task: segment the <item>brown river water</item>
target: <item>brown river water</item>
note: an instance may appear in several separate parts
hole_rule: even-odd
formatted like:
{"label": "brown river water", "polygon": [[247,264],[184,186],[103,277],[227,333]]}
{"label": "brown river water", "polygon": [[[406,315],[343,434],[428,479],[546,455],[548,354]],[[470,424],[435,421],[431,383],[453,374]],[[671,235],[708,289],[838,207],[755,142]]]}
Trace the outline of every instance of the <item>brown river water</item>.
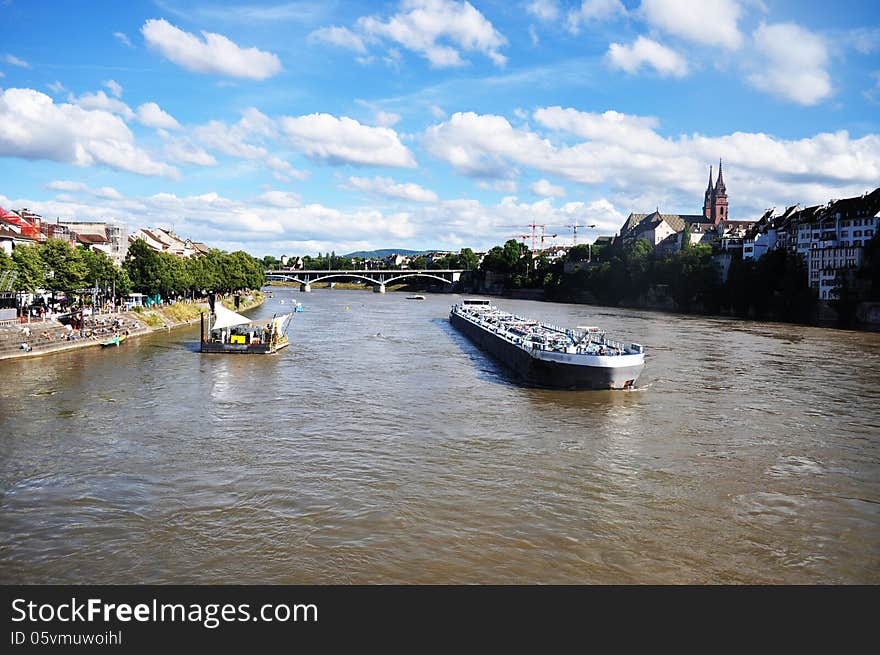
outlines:
{"label": "brown river water", "polygon": [[501,308],[561,325],[601,325],[614,338],[646,345],[647,366],[634,391],[578,392],[519,388],[448,324],[448,309],[460,296],[430,294],[424,302],[360,291],[275,289],[275,297],[251,314],[262,318],[289,309],[294,299],[306,305],[291,324],[292,345],[275,356],[199,355],[197,327],[136,339],[112,349],[87,349],[27,360],[0,361],[0,583],[880,583],[880,334],[527,301],[497,300]]}

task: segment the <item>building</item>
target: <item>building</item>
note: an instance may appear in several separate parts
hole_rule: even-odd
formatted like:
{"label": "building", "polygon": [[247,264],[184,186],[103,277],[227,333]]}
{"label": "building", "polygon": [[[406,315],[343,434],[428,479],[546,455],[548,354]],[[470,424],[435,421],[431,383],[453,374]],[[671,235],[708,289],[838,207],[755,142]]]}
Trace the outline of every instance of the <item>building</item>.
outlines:
{"label": "building", "polygon": [[115,264],[121,266],[127,253],[129,243],[127,227],[123,224],[112,221],[70,221],[58,219],[55,224],[64,227],[75,235],[76,243],[96,251],[104,252],[113,260]]}
{"label": "building", "polygon": [[810,286],[817,289],[819,300],[832,300],[838,297],[837,289],[841,281],[841,276],[852,276],[862,263],[866,244],[876,235],[880,218],[880,187],[872,192],[840,200],[833,200],[820,211],[813,214],[813,220],[802,225],[803,229],[798,232],[804,237],[798,244],[799,251],[809,235],[809,248],[804,248]]}
{"label": "building", "polygon": [[626,242],[642,239],[647,241],[661,252],[674,253],[680,250],[684,242],[684,233],[686,229],[690,234],[690,244],[716,244],[729,227],[728,200],[720,162],[718,180],[713,183],[713,175],[711,166],[709,173],[709,183],[704,195],[702,214],[673,214],[661,213],[659,208],[651,213],[631,213],[622,227],[618,236]]}
{"label": "building", "polygon": [[713,186],[712,175],[712,167],[710,166],[708,186],[704,194],[703,215],[706,223],[710,223],[717,225],[721,222],[729,219],[728,212],[728,200],[726,192],[726,185],[724,184],[722,166],[721,160],[719,160],[719,170],[717,182]]}

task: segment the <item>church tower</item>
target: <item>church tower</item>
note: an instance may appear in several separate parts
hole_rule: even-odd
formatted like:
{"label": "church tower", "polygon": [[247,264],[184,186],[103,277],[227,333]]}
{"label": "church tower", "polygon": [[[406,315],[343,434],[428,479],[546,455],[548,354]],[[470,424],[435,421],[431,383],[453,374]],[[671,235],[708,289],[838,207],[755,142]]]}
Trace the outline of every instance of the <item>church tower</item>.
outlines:
{"label": "church tower", "polygon": [[723,176],[721,160],[719,160],[719,172],[713,195],[712,212],[712,221],[717,225],[722,221],[729,220],[728,211],[728,200],[726,192],[726,187],[723,180]]}
{"label": "church tower", "polygon": [[710,164],[710,167],[708,185],[705,192],[703,208],[703,214],[707,221],[708,222],[713,220],[712,212],[714,200],[714,190],[712,168]]}

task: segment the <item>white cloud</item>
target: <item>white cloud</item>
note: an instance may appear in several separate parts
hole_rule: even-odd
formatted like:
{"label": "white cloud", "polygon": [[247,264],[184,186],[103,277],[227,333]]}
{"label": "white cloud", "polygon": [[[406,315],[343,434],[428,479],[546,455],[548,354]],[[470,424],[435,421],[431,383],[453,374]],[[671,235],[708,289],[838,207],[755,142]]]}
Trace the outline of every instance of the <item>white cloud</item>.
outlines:
{"label": "white cloud", "polygon": [[29,68],[31,67],[29,63],[11,54],[6,54],[0,61],[4,62],[11,65],[24,68]]}
{"label": "white cloud", "polygon": [[552,184],[547,179],[541,179],[534,183],[529,187],[533,194],[545,197],[554,197],[561,198],[565,197],[566,193],[565,189],[561,186]]}
{"label": "white cloud", "polygon": [[141,29],[147,44],[171,61],[193,72],[222,75],[259,80],[268,78],[280,72],[282,68],[279,58],[273,53],[261,51],[254,47],[242,48],[223,35],[202,31],[203,40],[193,34],[184,31],[162,19],[150,19],[145,22]]}
{"label": "white cloud", "polygon": [[880,136],[873,134],[854,139],[845,132],[823,133],[797,140],[785,140],[761,133],[736,132],[725,136],[682,135],[672,138],[659,135],[656,119],[609,112],[598,114],[553,107],[536,110],[534,120],[558,136],[554,141],[528,128],[514,128],[503,116],[456,113],[448,121],[427,128],[423,140],[427,152],[451,164],[459,173],[478,178],[504,174],[519,167],[593,186],[603,185],[614,191],[622,204],[636,211],[655,206],[657,202],[680,211],[698,211],[704,190],[707,164],[723,157],[732,215],[749,219],[771,204],[826,202],[829,198],[860,194],[880,180]]}
{"label": "white cloud", "polygon": [[558,0],[533,0],[526,5],[527,12],[540,20],[548,22],[556,20],[559,15],[559,9]]}
{"label": "white cloud", "polygon": [[482,180],[476,183],[477,188],[486,191],[493,191],[506,194],[516,194],[518,187],[516,181],[507,179],[508,180],[493,180],[492,181]]}
{"label": "white cloud", "polygon": [[361,17],[358,21],[358,27],[366,35],[375,39],[386,39],[423,56],[435,67],[440,68],[461,66],[465,64],[460,51],[481,53],[500,66],[505,64],[507,58],[498,51],[507,43],[506,38],[497,31],[489,20],[468,2],[451,0],[404,0],[401,4],[401,11],[385,21],[376,17]]}
{"label": "white cloud", "polygon": [[349,177],[344,187],[354,189],[387,197],[419,202],[438,202],[438,197],[436,193],[413,183],[396,183],[393,179],[378,177],[373,178]]}
{"label": "white cloud", "polygon": [[74,197],[68,194],[72,193],[80,193],[84,192],[96,197],[114,200],[121,200],[124,196],[113,187],[106,186],[98,188],[91,188],[85,183],[67,180],[55,180],[46,185],[47,188],[52,190],[68,192],[55,197],[60,200],[65,199],[68,201]]}
{"label": "white cloud", "polygon": [[165,154],[166,158],[177,163],[204,166],[214,166],[218,163],[214,157],[209,154],[204,150],[187,139],[182,140],[172,140],[165,145]]}
{"label": "white cloud", "polygon": [[401,119],[400,115],[395,113],[382,111],[381,110],[376,113],[375,122],[377,126],[384,127],[392,127],[398,123]]}
{"label": "white cloud", "polygon": [[111,79],[104,82],[104,86],[110,90],[113,95],[117,98],[121,98],[122,93],[123,91],[122,86],[115,81]]}
{"label": "white cloud", "polygon": [[88,189],[88,186],[84,183],[66,180],[55,180],[46,185],[48,189],[67,192],[73,192],[84,191]]}
{"label": "white cloud", "polygon": [[133,48],[133,45],[126,34],[122,32],[114,32],[113,35],[118,41],[129,48]]}
{"label": "white cloud", "polygon": [[45,85],[54,93],[59,94],[67,90],[61,82],[56,80],[55,82]]}
{"label": "white cloud", "polygon": [[374,165],[396,167],[415,167],[416,163],[412,153],[400,141],[396,132],[390,128],[366,126],[353,119],[344,116],[339,118],[329,114],[322,113],[295,117],[283,117],[280,121],[281,129],[291,144],[312,159],[325,161],[332,164]]}
{"label": "white cloud", "polygon": [[331,26],[316,30],[309,35],[309,40],[314,41],[321,41],[339,47],[349,49],[362,54],[366,54],[367,50],[362,37],[345,27]]}
{"label": "white cloud", "polygon": [[123,198],[123,195],[113,187],[105,186],[92,190],[93,195],[102,198],[117,200]]}
{"label": "white cloud", "polygon": [[[277,122],[253,107],[242,111],[242,117],[237,123],[230,125],[218,120],[213,120],[204,125],[196,127],[193,131],[194,138],[208,148],[235,157],[252,160],[259,160],[272,171],[273,176],[282,181],[289,181],[293,179],[305,179],[309,175],[305,172],[294,169],[288,162],[273,154],[262,144],[267,139],[275,140],[278,135]],[[190,163],[209,165],[206,161],[199,161],[194,158],[205,159],[193,152]]]}
{"label": "white cloud", "polygon": [[430,108],[431,115],[436,119],[442,119],[446,118],[447,114],[442,108],[436,105],[431,105]]}
{"label": "white cloud", "polygon": [[567,27],[570,32],[574,33],[578,33],[582,25],[590,22],[607,20],[619,15],[626,15],[626,9],[619,0],[583,0],[579,8],[569,12],[567,18]]}
{"label": "white cloud", "polygon": [[728,49],[738,49],[742,43],[742,36],[737,25],[741,12],[740,3],[736,0],[700,0],[696,2],[692,0],[642,0],[640,11],[649,23],[669,33],[697,43],[722,47]]}
{"label": "white cloud", "polygon": [[175,178],[180,174],[174,167],[156,161],[146,152],[136,146],[133,134],[120,118],[104,110],[90,110],[74,104],[55,104],[51,97],[31,89],[10,88],[0,93],[0,156],[6,156],[57,161],[82,166],[101,164],[117,169],[145,175],[161,175]]}
{"label": "white cloud", "polygon": [[825,43],[821,37],[793,23],[761,24],[753,35],[754,49],[759,58],[755,65],[756,70],[748,78],[749,82],[762,91],[805,105],[813,105],[831,95],[832,91],[831,79],[827,70],[828,62],[828,51]]}
{"label": "white cloud", "polygon": [[257,199],[263,203],[275,207],[282,207],[286,208],[297,207],[301,205],[301,200],[298,194],[286,191],[268,191],[261,194]]}
{"label": "white cloud", "polygon": [[111,98],[102,91],[98,91],[94,93],[86,93],[76,98],[71,94],[68,98],[69,101],[84,109],[91,110],[100,110],[109,112],[121,116],[127,121],[132,120],[136,115],[127,104],[122,101],[115,98]]}
{"label": "white cloud", "polygon": [[177,130],[182,128],[177,120],[163,110],[154,102],[148,102],[139,106],[137,110],[137,118],[139,122],[146,126],[155,128]]}
{"label": "white cloud", "polygon": [[686,60],[676,52],[654,41],[643,36],[639,36],[635,42],[629,45],[614,43],[610,44],[606,57],[612,68],[619,69],[631,74],[635,73],[645,65],[652,67],[662,76],[683,77],[687,75],[688,69]]}

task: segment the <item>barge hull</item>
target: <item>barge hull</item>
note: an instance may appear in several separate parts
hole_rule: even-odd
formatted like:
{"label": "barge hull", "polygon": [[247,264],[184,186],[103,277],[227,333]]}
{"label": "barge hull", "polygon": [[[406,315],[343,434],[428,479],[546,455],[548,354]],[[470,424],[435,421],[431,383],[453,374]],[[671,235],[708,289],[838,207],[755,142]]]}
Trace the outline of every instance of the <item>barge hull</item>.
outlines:
{"label": "barge hull", "polygon": [[573,389],[621,389],[631,387],[642,371],[644,365],[616,367],[603,367],[544,361],[531,356],[528,352],[503,338],[488,331],[453,313],[450,317],[451,324],[466,336],[481,349],[506,368],[518,379],[531,386]]}

